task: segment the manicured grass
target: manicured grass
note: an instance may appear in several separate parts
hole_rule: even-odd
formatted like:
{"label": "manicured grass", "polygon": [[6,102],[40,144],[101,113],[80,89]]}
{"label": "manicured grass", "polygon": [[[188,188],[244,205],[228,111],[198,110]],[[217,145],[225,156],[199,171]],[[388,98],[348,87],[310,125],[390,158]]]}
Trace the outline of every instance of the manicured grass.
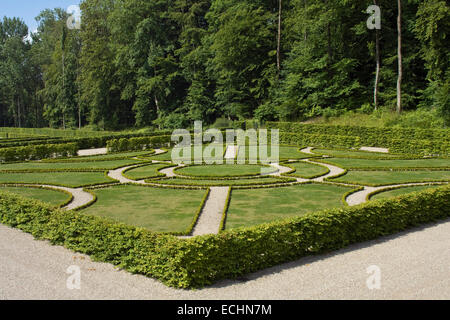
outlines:
{"label": "manicured grass", "polygon": [[129,170],[125,172],[125,175],[129,178],[133,180],[139,180],[157,177],[159,176],[159,174],[158,170],[168,166],[165,164],[152,164],[148,165]]}
{"label": "manicured grass", "polygon": [[66,203],[70,199],[70,195],[60,191],[40,188],[25,187],[7,186],[0,186],[0,192],[4,191],[14,193],[24,197],[39,200],[50,204],[55,206],[59,206]]}
{"label": "manicured grass", "polygon": [[113,182],[113,180],[105,176],[104,172],[62,172],[40,173],[34,172],[36,173],[0,173],[0,183],[25,183],[36,184],[59,185],[70,187],[76,187],[95,184]]}
{"label": "manicured grass", "polygon": [[352,158],[367,158],[371,159],[386,158],[399,158],[402,156],[400,155],[386,153],[368,152],[362,151],[340,150],[319,149],[315,149],[311,152],[316,153],[322,155],[327,155],[335,157]]}
{"label": "manicured grass", "polygon": [[294,173],[289,174],[289,176],[294,176],[309,179],[319,176],[327,174],[329,171],[326,167],[321,167],[323,166],[308,163],[304,162],[296,162],[292,163],[287,163],[287,165],[296,169],[296,172]]}
{"label": "manicured grass", "polygon": [[232,194],[226,222],[226,229],[230,229],[242,227],[246,227],[285,218],[302,215],[308,212],[315,211],[327,208],[344,206],[342,199],[343,195],[352,188],[343,187],[331,185],[307,184],[286,187],[265,189],[239,190],[233,190]]}
{"label": "manicured grass", "polygon": [[[278,146],[279,150],[279,159],[275,159],[275,158],[271,156],[271,150],[272,146],[268,145],[267,150],[268,155],[271,162],[276,162],[280,159],[286,159],[291,160],[304,159],[314,157],[313,155],[308,154],[301,152],[299,147],[293,146]],[[250,153],[250,146],[246,144],[245,148],[242,146],[239,147],[238,154],[238,159],[239,159],[245,155],[245,159],[249,161]],[[258,161],[260,160],[259,153],[259,149],[257,149],[257,157]]]}
{"label": "manicured grass", "polygon": [[398,184],[412,182],[444,181],[450,181],[450,171],[428,171],[424,170],[418,171],[361,171],[349,171],[346,175],[332,180],[332,181],[354,183],[365,185],[385,185]]}
{"label": "manicured grass", "polygon": [[450,168],[450,159],[425,159],[403,160],[382,160],[360,159],[335,158],[333,159],[327,159],[326,161],[333,164],[346,168],[350,169],[351,168]]}
{"label": "manicured grass", "polygon": [[87,169],[106,170],[131,165],[137,163],[142,163],[142,161],[136,160],[114,160],[112,161],[103,161],[81,162],[39,162],[37,161],[20,163],[4,164],[0,164],[0,171],[13,170],[52,170],[75,169],[73,170],[82,169]]}
{"label": "manicured grass", "polygon": [[441,186],[435,186],[429,185],[427,186],[421,186],[407,187],[394,189],[392,190],[379,193],[370,198],[370,200],[378,200],[390,198],[400,196],[408,193],[415,192],[419,192],[428,189],[433,189]]}
{"label": "manicured grass", "polygon": [[[195,156],[196,156],[195,152],[199,153],[199,148],[197,147],[191,147],[191,153],[190,158],[186,153],[186,156],[183,152],[183,148],[175,148],[176,152],[180,151],[180,154],[176,153],[177,156],[180,156],[180,159],[184,161],[185,160],[189,160],[193,161]],[[152,160],[167,161],[172,161],[172,153],[173,149],[168,149],[168,152],[158,155],[147,157]],[[209,146],[207,145],[203,145],[202,148],[202,154],[204,159],[210,159],[215,157],[215,151],[213,148],[210,154],[209,152],[205,154],[205,149]],[[220,152],[219,157],[222,158],[226,147],[227,146],[223,145]]]}
{"label": "manicured grass", "polygon": [[206,190],[181,190],[161,188],[155,188],[139,186],[122,185],[93,191],[97,196],[98,200],[94,205],[82,211],[84,213],[113,219],[126,224],[144,228],[157,232],[183,232],[190,226],[205,194]]}
{"label": "manicured grass", "polygon": [[[168,185],[184,185],[191,186],[189,185],[202,186],[243,186],[259,184],[270,184],[285,183],[288,181],[283,179],[268,177],[267,178],[249,179],[244,179],[222,180],[206,180],[190,179],[176,178],[172,179],[152,180],[148,182],[159,184]],[[294,180],[289,182],[296,182],[295,178]]]}
{"label": "manicured grass", "polygon": [[275,172],[276,169],[269,167],[258,165],[231,165],[226,164],[222,165],[214,165],[192,166],[185,167],[175,171],[177,174],[184,175],[204,177],[208,177],[215,176],[213,177],[240,176],[258,175],[262,172],[267,173]]}

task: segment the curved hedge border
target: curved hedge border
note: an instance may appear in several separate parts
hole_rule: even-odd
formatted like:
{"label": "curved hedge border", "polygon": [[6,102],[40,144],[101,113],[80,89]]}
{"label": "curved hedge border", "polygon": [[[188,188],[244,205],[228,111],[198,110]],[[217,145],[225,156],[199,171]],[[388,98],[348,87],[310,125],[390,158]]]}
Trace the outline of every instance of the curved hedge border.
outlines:
{"label": "curved hedge border", "polygon": [[7,193],[0,193],[0,223],[11,226],[32,234],[35,238],[48,240],[53,244],[63,245],[67,248],[82,253],[90,255],[93,259],[114,264],[133,273],[137,273],[156,278],[170,286],[180,288],[193,288],[208,285],[220,279],[236,278],[245,274],[297,259],[301,257],[339,249],[354,243],[370,240],[404,230],[422,224],[432,222],[449,217],[450,185],[407,195],[391,199],[376,201],[353,207],[331,209],[303,215],[299,217],[248,228],[222,232],[217,235],[212,235],[183,239],[168,235],[155,234],[144,229],[132,227],[102,218],[84,215],[73,211],[61,211],[37,201],[27,199]]}
{"label": "curved hedge border", "polygon": [[[334,182],[354,185],[359,186],[365,186],[376,187],[389,186],[394,184],[391,182],[378,184],[348,181],[335,181],[333,180],[339,177],[334,177],[332,178],[325,178],[324,180],[328,182]],[[397,185],[404,184],[425,183],[446,183],[450,182],[450,180],[431,180],[433,181],[427,180],[416,180],[414,181],[409,181],[400,183],[396,183]]]}
{"label": "curved hedge border", "polygon": [[[141,180],[145,180],[155,178],[164,177],[166,176],[158,171],[162,170],[168,168],[173,167],[173,165],[161,163],[147,163],[140,165],[129,168],[126,170],[122,172],[122,176],[126,178],[127,179],[136,181]],[[157,175],[147,177],[140,179],[136,179],[130,176],[126,175],[126,172],[139,168],[147,166],[151,166],[149,165],[157,165],[162,166],[157,170],[158,172]]]}
{"label": "curved hedge border", "polygon": [[[346,200],[347,200],[348,197],[353,194],[357,192],[361,191],[365,189],[362,185],[361,187],[355,188],[357,189],[350,190],[344,194],[342,198],[342,202],[347,206],[349,206],[349,205]],[[366,199],[367,201],[369,200],[367,199]]]}
{"label": "curved hedge border", "polygon": [[83,191],[88,193],[92,195],[93,197],[93,199],[89,202],[81,206],[74,209],[72,210],[76,212],[77,212],[87,208],[91,206],[96,203],[98,199],[95,193],[94,193],[87,189],[83,188]]}
{"label": "curved hedge border", "polygon": [[[321,177],[326,175],[330,173],[330,169],[328,167],[318,164],[303,161],[299,160],[300,161],[292,161],[287,163],[283,163],[283,166],[285,166],[292,169],[292,171],[284,173],[283,176],[291,176],[300,178],[305,179],[313,179]],[[310,176],[303,176],[295,174],[297,172],[296,168],[288,164],[292,164],[293,163],[300,163],[309,164],[315,166],[321,167],[327,170],[323,173]]]}
{"label": "curved hedge border", "polygon": [[[175,180],[180,178],[178,177],[170,177],[168,178],[156,179],[150,180],[146,180],[146,183],[151,183],[155,185],[159,185],[166,186],[170,185],[173,186],[182,186],[215,187],[221,187],[232,186],[226,182],[215,184],[210,183],[200,184],[189,183],[179,184],[164,184],[165,181],[170,180]],[[296,181],[296,179],[287,177],[280,177],[264,176],[259,179],[276,178],[280,180],[276,182],[272,182],[258,181],[259,182],[249,184],[233,185],[233,187],[261,186],[271,186],[275,187],[279,185],[285,184],[289,184]],[[217,181],[243,181],[260,180],[253,178],[251,179],[217,179]],[[203,181],[207,179],[199,179],[189,178],[185,180]]]}
{"label": "curved hedge border", "polygon": [[[210,179],[217,180],[233,180],[243,178],[256,178],[261,177],[266,175],[258,174],[245,174],[233,176],[218,176],[210,175],[212,176],[207,175],[197,176],[189,174],[184,174],[176,173],[176,175],[180,177],[193,178],[199,180],[201,179],[206,180]],[[208,165],[200,165],[192,164],[194,165],[179,166],[174,169],[174,172],[177,171],[187,168],[191,167],[204,166],[210,166]],[[262,167],[266,167],[274,169],[272,166],[263,164],[258,164],[258,166]],[[270,173],[275,173],[278,171],[276,170],[272,172]],[[220,169],[220,165],[216,165],[218,169],[219,167]],[[225,162],[223,165],[227,165]]]}
{"label": "curved hedge border", "polygon": [[443,185],[446,183],[437,182],[435,183],[430,182],[432,183],[421,185],[416,185],[396,186],[395,188],[395,186],[379,190],[377,190],[371,193],[367,194],[366,199],[366,201],[371,201],[371,198],[376,195],[382,193],[398,189],[408,188],[415,187],[419,187],[423,186],[427,187],[428,185],[429,187]]}
{"label": "curved hedge border", "polygon": [[60,189],[51,188],[38,185],[14,184],[2,184],[4,183],[0,184],[0,188],[3,187],[19,187],[28,188],[41,189],[59,192],[68,195],[69,197],[65,202],[57,206],[54,207],[58,208],[62,208],[69,205],[73,200],[73,196],[70,192]]}

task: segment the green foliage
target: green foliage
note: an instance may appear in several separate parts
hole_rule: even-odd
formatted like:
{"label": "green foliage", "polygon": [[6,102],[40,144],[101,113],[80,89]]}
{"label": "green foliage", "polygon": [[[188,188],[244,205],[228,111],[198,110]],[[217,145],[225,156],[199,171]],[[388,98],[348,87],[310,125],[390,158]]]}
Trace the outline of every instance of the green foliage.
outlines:
{"label": "green foliage", "polygon": [[67,157],[76,156],[78,151],[78,147],[76,143],[68,143],[64,144],[57,144],[39,145],[19,147],[4,148],[0,148],[0,162],[24,161],[33,160],[37,160],[55,157]]}
{"label": "green foliage", "polygon": [[220,279],[233,278],[305,256],[339,249],[353,243],[367,241],[426,223],[449,217],[450,187],[446,186],[436,189],[407,195],[389,200],[379,201],[354,207],[332,209],[259,226],[185,240],[168,235],[155,234],[140,228],[131,227],[108,220],[71,211],[60,211],[37,201],[29,200],[7,193],[0,193],[0,223],[11,226],[32,234],[35,238],[49,240],[52,244],[61,245],[78,252],[91,255],[93,259],[114,264],[132,272],[156,278],[170,286],[180,288],[202,287]]}
{"label": "green foliage", "polygon": [[271,129],[280,129],[280,143],[287,144],[295,144],[301,146],[307,145],[318,147],[334,147],[357,148],[362,146],[381,147],[389,148],[391,153],[416,154],[422,154],[429,155],[431,154],[446,155],[450,154],[450,131],[442,129],[420,129],[398,128],[386,128],[368,127],[324,125],[306,124],[291,122],[269,122],[265,125]]}
{"label": "green foliage", "polygon": [[153,136],[149,137],[143,137],[114,139],[107,141],[107,147],[110,153],[111,152],[134,151],[165,147],[170,146],[173,144],[171,140],[171,136]]}

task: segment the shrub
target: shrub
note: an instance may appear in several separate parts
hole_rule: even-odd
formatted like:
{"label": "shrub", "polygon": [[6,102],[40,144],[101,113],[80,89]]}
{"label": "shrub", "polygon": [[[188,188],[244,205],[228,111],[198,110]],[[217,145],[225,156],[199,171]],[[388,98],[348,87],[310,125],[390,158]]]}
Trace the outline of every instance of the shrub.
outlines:
{"label": "shrub", "polygon": [[68,143],[64,144],[57,144],[35,145],[21,147],[1,148],[0,151],[0,162],[24,161],[33,160],[38,160],[47,158],[62,157],[76,156],[78,151],[78,147],[76,143]]}

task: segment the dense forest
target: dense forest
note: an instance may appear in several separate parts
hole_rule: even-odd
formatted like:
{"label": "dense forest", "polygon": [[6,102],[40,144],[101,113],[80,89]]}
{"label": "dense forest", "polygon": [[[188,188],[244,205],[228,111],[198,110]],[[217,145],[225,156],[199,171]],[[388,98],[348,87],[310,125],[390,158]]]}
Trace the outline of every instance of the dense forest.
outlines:
{"label": "dense forest", "polygon": [[[216,119],[303,120],[320,115],[360,109],[370,112],[378,108],[401,111],[422,108],[435,108],[443,118],[449,119],[450,57],[449,45],[450,27],[450,7],[446,0],[382,0],[364,1],[330,0],[85,0],[81,4],[81,29],[68,28],[69,13],[62,9],[46,9],[36,18],[39,24],[38,30],[30,36],[28,28],[20,18],[4,18],[0,23],[0,126],[74,128],[88,125],[100,129],[115,129],[151,126],[168,129],[185,127],[197,119],[211,125]],[[381,29],[369,29],[367,7],[374,4],[381,7]],[[401,105],[397,101],[397,86],[401,69]],[[399,39],[402,55],[399,61]]]}

